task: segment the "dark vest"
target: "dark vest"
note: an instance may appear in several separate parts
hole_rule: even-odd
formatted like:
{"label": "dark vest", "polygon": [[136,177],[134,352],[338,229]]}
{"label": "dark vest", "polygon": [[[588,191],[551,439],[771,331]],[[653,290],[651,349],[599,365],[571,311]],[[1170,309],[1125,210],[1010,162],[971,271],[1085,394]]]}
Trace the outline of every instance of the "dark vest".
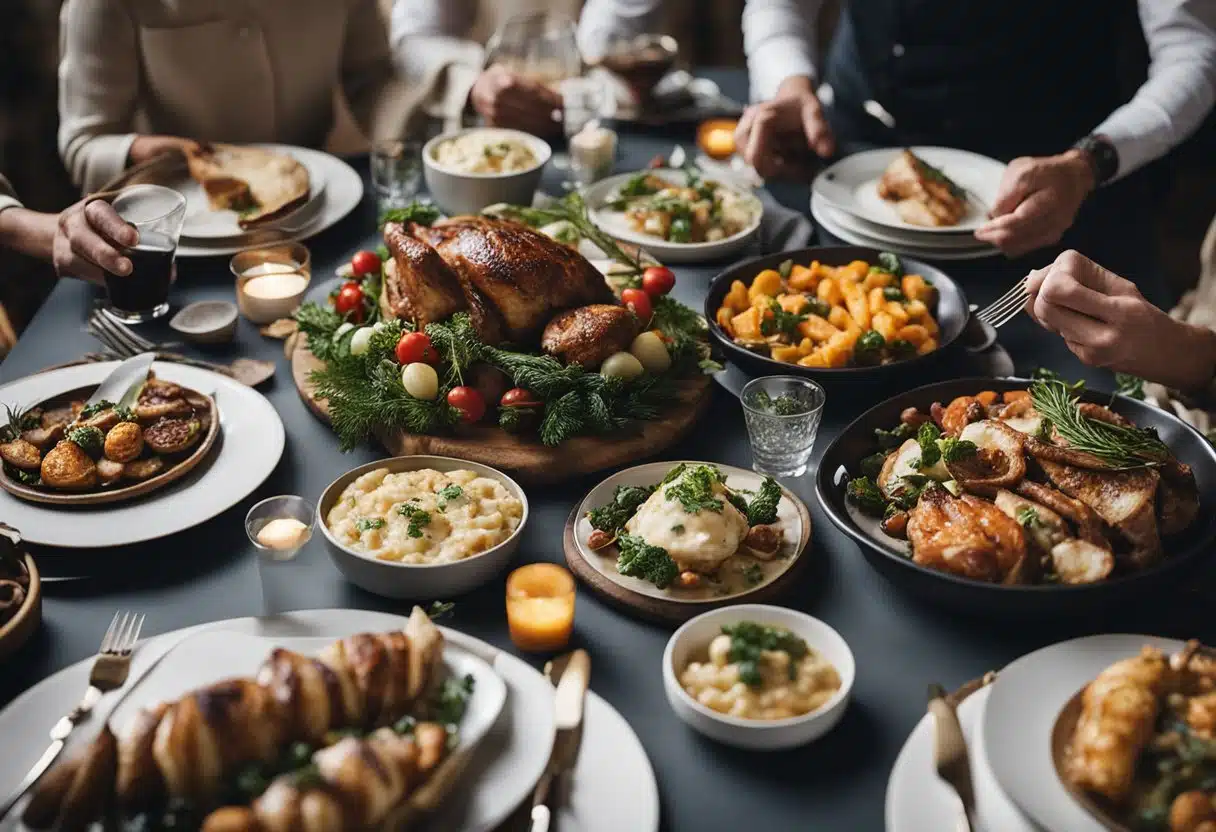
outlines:
{"label": "dark vest", "polygon": [[[1092,130],[1121,103],[1117,75],[1115,35],[1135,11],[1135,0],[854,0],[846,5],[824,75],[836,93],[835,107],[866,136],[855,137],[884,144],[938,144],[969,149],[1000,158],[1058,153]],[[897,128],[881,137],[883,128],[860,113],[862,101],[876,100],[895,118]]]}

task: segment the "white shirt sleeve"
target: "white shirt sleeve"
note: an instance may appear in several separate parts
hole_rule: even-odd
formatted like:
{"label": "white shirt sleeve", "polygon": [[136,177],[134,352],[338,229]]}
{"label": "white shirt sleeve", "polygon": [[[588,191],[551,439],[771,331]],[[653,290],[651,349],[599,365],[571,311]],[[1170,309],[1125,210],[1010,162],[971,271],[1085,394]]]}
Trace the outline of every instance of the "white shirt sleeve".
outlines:
{"label": "white shirt sleeve", "polygon": [[397,64],[408,81],[418,84],[429,78],[441,67],[447,67],[443,89],[438,101],[427,107],[430,115],[445,119],[458,119],[469,93],[482,68],[485,56],[483,46],[466,37],[478,14],[480,0],[395,0],[392,7],[390,40]]}
{"label": "white shirt sleeve", "polygon": [[586,0],[581,13],[577,34],[579,48],[586,60],[596,60],[604,54],[609,43],[615,37],[642,34],[655,29],[658,22],[658,14],[662,4],[661,0]]}
{"label": "white shirt sleeve", "polygon": [[746,0],[742,16],[742,32],[750,79],[750,93],[753,101],[767,100],[773,97],[781,83],[787,78],[794,76],[816,77],[816,27],[823,0]]}
{"label": "white shirt sleeve", "polygon": [[1139,0],[1139,13],[1150,55],[1149,76],[1130,101],[1116,110],[1093,131],[1108,137],[1118,151],[1120,165],[1117,176],[1121,177],[1164,155],[1197,129],[1216,102],[1216,4],[1209,0]]}
{"label": "white shirt sleeve", "polygon": [[11,207],[22,207],[22,203],[17,199],[16,194],[7,178],[0,174],[0,212]]}

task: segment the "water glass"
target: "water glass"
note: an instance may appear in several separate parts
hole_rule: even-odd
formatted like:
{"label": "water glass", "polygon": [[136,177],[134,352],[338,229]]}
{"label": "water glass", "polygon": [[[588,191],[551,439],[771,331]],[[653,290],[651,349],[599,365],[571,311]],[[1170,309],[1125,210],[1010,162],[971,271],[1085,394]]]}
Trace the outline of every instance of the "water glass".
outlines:
{"label": "water glass", "polygon": [[419,193],[422,179],[421,160],[422,142],[414,139],[376,141],[373,145],[370,156],[371,178],[378,202],[378,209],[381,213],[388,210],[404,207]]}
{"label": "water glass", "polygon": [[[258,556],[258,568],[265,616],[279,615],[290,610],[291,606],[287,591],[295,576],[290,568],[311,538],[316,522],[316,510],[312,503],[301,497],[293,495],[270,497],[254,505],[248,513],[245,522],[246,533]],[[258,538],[269,523],[281,519],[298,521],[305,527],[296,539],[269,544]]]}
{"label": "water glass", "polygon": [[821,418],[826,397],[822,387],[811,380],[790,376],[770,376],[752,380],[742,389],[741,398],[753,456],[753,467],[757,472],[773,476],[794,477],[803,475],[807,470]]}
{"label": "water glass", "polygon": [[186,198],[176,191],[158,185],[137,185],[122,190],[112,201],[113,210],[140,233],[138,242],[133,248],[123,248],[122,252],[132,263],[132,272],[125,276],[105,273],[109,314],[125,323],[139,323],[161,317],[169,312],[168,294],[173,277],[176,251],[186,211]]}

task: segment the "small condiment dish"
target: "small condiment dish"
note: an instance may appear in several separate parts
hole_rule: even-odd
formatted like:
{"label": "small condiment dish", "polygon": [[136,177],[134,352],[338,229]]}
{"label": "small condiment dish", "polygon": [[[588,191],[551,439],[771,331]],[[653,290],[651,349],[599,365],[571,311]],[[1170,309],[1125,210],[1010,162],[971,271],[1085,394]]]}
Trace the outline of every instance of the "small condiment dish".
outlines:
{"label": "small condiment dish", "polygon": [[201,301],[184,306],[169,322],[170,327],[189,341],[201,344],[218,344],[230,342],[235,335],[238,313],[236,305],[226,301]]}
{"label": "small condiment dish", "polygon": [[[236,297],[241,314],[252,323],[261,325],[290,316],[303,301],[311,282],[311,264],[309,248],[299,243],[288,244],[243,250],[230,259],[230,268],[236,280]],[[291,278],[298,286],[288,293],[270,296],[259,295],[245,289],[251,281],[274,277],[277,273]]]}
{"label": "small condiment dish", "polygon": [[[718,608],[691,619],[678,629],[668,641],[663,657],[662,676],[668,701],[678,717],[692,728],[716,741],[745,749],[767,751],[787,749],[806,744],[824,735],[838,723],[847,707],[855,677],[855,662],[852,652],[842,637],[826,623],[800,612],[776,606],[747,604]],[[840,678],[840,687],[825,704],[815,711],[796,717],[772,720],[746,719],[717,712],[697,701],[682,686],[678,677],[691,661],[705,661],[710,642],[720,633],[723,626],[744,621],[784,628],[805,641],[807,645],[834,666]]]}
{"label": "small condiment dish", "polygon": [[[245,530],[251,543],[262,557],[272,560],[291,560],[312,537],[316,523],[317,513],[312,503],[302,497],[294,495],[282,495],[262,500],[250,509],[245,520]],[[306,526],[298,540],[288,545],[269,545],[258,538],[267,525],[278,519],[294,519]]]}
{"label": "small condiment dish", "polygon": [[[438,206],[450,215],[478,214],[488,206],[503,203],[528,206],[532,204],[544,168],[552,154],[552,148],[547,142],[526,132],[501,128],[475,127],[443,134],[428,141],[422,151],[424,179],[428,190]],[[522,143],[530,148],[537,160],[534,166],[525,170],[505,173],[467,173],[440,166],[436,160],[437,148],[443,143],[473,132],[486,132],[503,139]]]}
{"label": "small condiment dish", "polygon": [[[501,471],[472,461],[440,456],[414,455],[379,460],[357,467],[334,480],[324,491],[318,501],[319,526],[334,564],[350,582],[374,594],[395,599],[420,600],[446,599],[468,592],[489,582],[505,569],[515,555],[529,518],[529,506],[526,494],[520,485]],[[385,560],[357,552],[340,543],[328,527],[327,518],[347,486],[362,475],[383,467],[392,473],[429,469],[441,472],[467,470],[502,483],[511,496],[522,503],[522,514],[517,528],[503,542],[464,559],[446,563],[416,564]]]}

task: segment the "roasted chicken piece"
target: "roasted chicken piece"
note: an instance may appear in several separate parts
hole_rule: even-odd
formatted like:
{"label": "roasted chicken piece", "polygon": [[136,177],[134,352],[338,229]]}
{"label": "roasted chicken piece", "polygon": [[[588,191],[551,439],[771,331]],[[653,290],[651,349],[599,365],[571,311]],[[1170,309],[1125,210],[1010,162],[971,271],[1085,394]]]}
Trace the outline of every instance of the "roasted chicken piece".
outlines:
{"label": "roasted chicken piece", "polygon": [[1063,517],[1043,504],[1037,503],[1002,489],[997,492],[994,502],[999,509],[1023,526],[1028,540],[1038,551],[1050,558],[1053,570],[1063,584],[1093,583],[1105,579],[1114,569],[1114,559],[1108,545],[1104,546],[1076,538]]}
{"label": "roasted chicken piece", "polygon": [[993,582],[1003,582],[1013,573],[1027,553],[1026,541],[1021,526],[990,502],[969,494],[955,497],[943,488],[934,487],[925,491],[909,515],[907,534],[913,548],[913,559],[916,563],[969,578]]}
{"label": "roasted chicken piece", "polygon": [[443,320],[468,306],[456,275],[435,249],[428,244],[416,238],[401,223],[387,223],[384,229],[383,236],[391,257],[386,265],[382,301],[392,316],[413,321],[420,327]]}
{"label": "roasted chicken piece", "polygon": [[633,312],[622,306],[607,304],[594,304],[573,309],[559,314],[550,321],[543,332],[541,346],[544,351],[569,363],[578,363],[588,369],[594,369],[610,356],[618,352],[627,351],[641,330],[641,324]]}
{"label": "roasted chicken piece", "polygon": [[987,410],[979,400],[971,396],[962,396],[956,398],[943,408],[940,403],[935,402],[930,408],[931,416],[942,432],[948,435],[957,437],[968,424],[986,419],[988,415]]}
{"label": "roasted chicken piece", "polygon": [[1157,509],[1159,532],[1163,535],[1170,535],[1182,532],[1194,522],[1199,510],[1199,501],[1197,485],[1194,475],[1190,467],[1174,459],[1159,468],[1161,478],[1157,493]]}
{"label": "roasted chicken piece", "polygon": [[897,212],[904,221],[916,225],[934,227],[957,225],[966,212],[965,192],[943,174],[922,160],[906,148],[890,164],[879,181],[877,189],[879,197],[893,203]]}
{"label": "roasted chicken piece", "polygon": [[978,448],[974,455],[955,461],[946,463],[947,470],[965,489],[979,493],[991,493],[992,488],[1013,488],[1026,474],[1026,464],[1024,450],[1024,435],[998,420],[987,419],[966,424],[957,435],[962,440],[973,442]]}
{"label": "roasted chicken piece", "polygon": [[1065,767],[1066,776],[1073,785],[1103,796],[1117,803],[1127,797],[1132,786],[1138,758],[1142,749],[1152,736],[1161,698],[1167,691],[1171,674],[1165,657],[1155,649],[1145,648],[1139,656],[1119,661],[1102,671],[1083,691],[1081,701],[1081,710],[1068,751]]}

